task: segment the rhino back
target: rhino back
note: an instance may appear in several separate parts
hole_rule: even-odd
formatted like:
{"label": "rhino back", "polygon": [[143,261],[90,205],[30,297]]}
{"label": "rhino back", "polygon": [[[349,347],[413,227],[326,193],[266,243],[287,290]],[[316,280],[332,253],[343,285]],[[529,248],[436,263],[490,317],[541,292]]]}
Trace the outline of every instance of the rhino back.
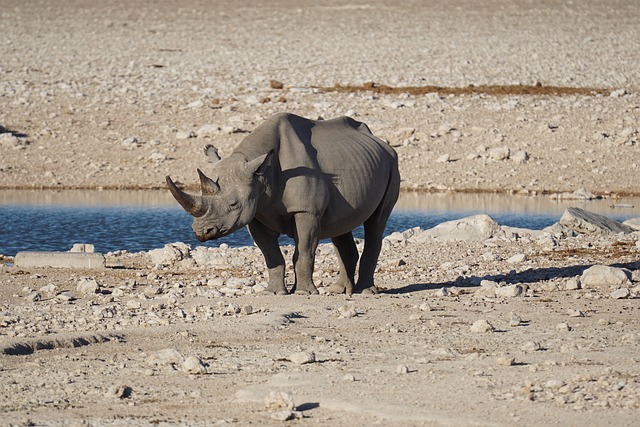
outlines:
{"label": "rhino back", "polygon": [[322,216],[322,237],[329,237],[344,233],[363,223],[375,210],[384,196],[392,173],[397,173],[397,157],[395,152],[387,143],[372,135],[367,126],[350,118],[345,117],[324,121],[314,121],[291,114],[278,114],[270,118],[245,138],[235,151],[250,159],[274,149],[278,154],[278,169],[275,173],[273,203],[267,205],[276,205],[290,213],[305,211],[316,212]]}

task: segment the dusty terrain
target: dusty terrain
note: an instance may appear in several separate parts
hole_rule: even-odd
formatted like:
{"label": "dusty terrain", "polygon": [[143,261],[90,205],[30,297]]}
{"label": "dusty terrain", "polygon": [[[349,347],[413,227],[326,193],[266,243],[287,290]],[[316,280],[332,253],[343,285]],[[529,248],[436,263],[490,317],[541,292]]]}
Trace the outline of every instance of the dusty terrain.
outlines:
{"label": "dusty terrain", "polygon": [[[214,142],[224,156],[268,115],[285,110],[317,119],[347,114],[365,122],[398,150],[404,189],[512,192],[533,195],[586,189],[600,195],[639,194],[640,125],[640,6],[636,1],[594,2],[459,1],[279,2],[136,1],[0,1],[0,188],[161,188],[166,173],[188,185],[196,181],[195,167],[207,167],[201,147]],[[278,416],[292,416],[291,425],[635,425],[640,414],[639,259],[638,232],[618,235],[582,235],[557,229],[544,233],[506,232],[481,241],[433,242],[408,234],[387,239],[380,263],[378,285],[387,291],[377,296],[257,296],[265,277],[257,248],[226,249],[177,251],[175,260],[160,265],[148,254],[110,253],[106,271],[23,270],[4,263],[0,271],[0,425],[279,425]],[[592,264],[626,268],[627,282],[576,285]],[[320,247],[315,277],[322,291],[333,279],[337,267],[330,247]],[[286,394],[265,404],[272,391]]]}

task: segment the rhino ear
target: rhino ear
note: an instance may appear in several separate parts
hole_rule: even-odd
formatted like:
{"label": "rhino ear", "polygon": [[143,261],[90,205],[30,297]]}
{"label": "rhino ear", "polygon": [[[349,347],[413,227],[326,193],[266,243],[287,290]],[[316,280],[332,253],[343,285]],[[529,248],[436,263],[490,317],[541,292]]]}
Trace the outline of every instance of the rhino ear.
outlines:
{"label": "rhino ear", "polygon": [[209,144],[204,147],[204,152],[207,157],[209,162],[214,164],[221,160],[221,157],[219,156],[217,148],[210,144]]}
{"label": "rhino ear", "polygon": [[218,182],[213,180],[208,177],[199,169],[197,169],[198,174],[200,178],[201,184],[201,189],[202,195],[208,195],[218,193],[220,189]]}
{"label": "rhino ear", "polygon": [[274,151],[273,149],[267,153],[256,158],[248,163],[249,170],[254,174],[259,176],[263,176],[268,168],[271,164],[271,161],[273,157]]}

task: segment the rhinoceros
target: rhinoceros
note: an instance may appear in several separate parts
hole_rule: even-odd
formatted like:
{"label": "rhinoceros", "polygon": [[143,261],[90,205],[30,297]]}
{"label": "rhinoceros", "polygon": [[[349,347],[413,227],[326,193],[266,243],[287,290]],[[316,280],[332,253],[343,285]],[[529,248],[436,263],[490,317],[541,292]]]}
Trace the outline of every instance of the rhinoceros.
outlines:
{"label": "rhinoceros", "polygon": [[[339,259],[340,270],[337,280],[329,289],[330,293],[379,292],[374,283],[374,273],[381,248],[384,228],[399,195],[400,179],[397,155],[389,144],[373,135],[367,125],[348,117],[316,121],[284,112],[270,117],[242,140],[229,157],[222,160],[213,146],[206,146],[205,151],[213,165],[209,178],[198,168],[202,196],[192,195],[180,190],[170,177],[166,177],[168,188],[179,204],[194,217],[192,228],[200,242],[215,239],[246,226],[264,257],[268,271],[268,284],[264,292],[276,294],[288,294],[285,282],[285,260],[279,247],[278,236],[285,234],[295,239],[295,249],[293,257],[295,280],[291,293],[318,294],[313,279],[315,253],[320,239],[331,238]],[[355,274],[359,256],[351,231],[360,225],[364,226],[365,242],[356,285]]]}

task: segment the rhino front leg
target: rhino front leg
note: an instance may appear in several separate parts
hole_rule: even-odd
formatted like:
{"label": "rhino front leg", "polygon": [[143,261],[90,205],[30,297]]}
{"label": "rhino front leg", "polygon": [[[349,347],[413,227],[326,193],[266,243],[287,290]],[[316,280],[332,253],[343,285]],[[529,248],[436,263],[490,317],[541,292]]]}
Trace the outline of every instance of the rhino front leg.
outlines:
{"label": "rhino front leg", "polygon": [[278,235],[267,229],[260,223],[255,220],[249,223],[248,228],[251,235],[257,245],[263,254],[268,270],[268,285],[264,292],[281,295],[289,294],[285,285],[285,261],[279,246],[278,239]]}
{"label": "rhino front leg", "polygon": [[315,258],[315,254],[319,240],[319,219],[314,215],[306,213],[299,213],[294,216],[295,226],[295,249],[293,258],[295,275],[295,283],[292,292],[303,294],[318,294],[318,291],[313,282],[313,273]]}
{"label": "rhino front leg", "polygon": [[331,239],[337,252],[340,266],[340,271],[338,279],[335,283],[330,286],[329,291],[331,293],[340,294],[345,293],[348,295],[352,295],[354,288],[354,279],[356,266],[358,259],[358,252],[351,232],[338,236]]}

